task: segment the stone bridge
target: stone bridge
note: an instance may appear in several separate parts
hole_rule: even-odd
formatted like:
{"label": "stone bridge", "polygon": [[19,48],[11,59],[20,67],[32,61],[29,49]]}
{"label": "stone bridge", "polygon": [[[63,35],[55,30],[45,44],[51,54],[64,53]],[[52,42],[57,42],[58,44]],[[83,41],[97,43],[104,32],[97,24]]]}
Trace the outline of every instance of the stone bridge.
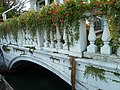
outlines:
{"label": "stone bridge", "polygon": [[[117,53],[112,54],[112,50],[110,44],[109,46],[110,40],[110,34],[108,25],[107,20],[107,16],[103,15],[105,16],[101,17],[104,23],[103,27],[102,25],[102,30],[95,31],[94,28],[94,24],[95,20],[94,15],[90,21],[90,29],[88,32],[86,29],[86,21],[82,19],[80,20],[79,21],[79,30],[78,28],[79,36],[80,37],[77,41],[73,39],[73,43],[68,46],[68,41],[69,37],[67,37],[65,28],[63,28],[64,30],[60,32],[58,25],[57,27],[56,25],[55,31],[53,34],[52,30],[48,32],[45,27],[44,30],[40,30],[40,28],[36,28],[35,32],[37,34],[33,37],[27,27],[25,27],[20,30],[18,30],[17,34],[17,40],[15,39],[13,34],[11,33],[12,31],[4,36],[4,35],[0,37],[0,46],[3,53],[5,63],[7,68],[10,70],[22,67],[24,65],[24,61],[26,61],[34,63],[39,65],[49,70],[60,77],[61,78],[72,86],[74,87],[74,83],[75,85],[76,90],[120,90],[120,48],[115,52]],[[97,38],[98,39],[102,38],[101,42],[104,44],[101,46],[97,46],[95,43]],[[32,5],[33,9],[37,5]],[[75,27],[70,27],[71,30]],[[33,0],[31,1],[35,1],[37,0]]]}
{"label": "stone bridge", "polygon": [[[88,41],[87,39],[85,21],[81,21],[80,28],[80,38],[77,42],[73,42],[73,45],[69,46],[70,50],[68,50],[68,48],[66,44],[66,39],[63,33],[63,38],[65,43],[60,42],[61,35],[57,29],[56,34],[57,38],[56,36],[57,44],[52,36],[50,32],[50,41],[48,41],[47,32],[45,31],[39,31],[37,30],[35,39],[33,41],[32,37],[30,35],[29,31],[25,32],[19,32],[17,41],[16,42],[12,34],[9,35],[11,36],[8,36],[1,38],[0,43],[1,49],[3,53],[4,59],[6,65],[9,70],[15,69],[18,67],[22,67],[23,64],[24,66],[24,61],[26,61],[34,63],[39,65],[49,70],[58,76],[71,85],[73,85],[74,84],[70,82],[74,82],[76,90],[119,90],[120,88],[120,63],[119,50],[118,48],[117,55],[113,54],[111,54],[111,50],[109,45],[107,44],[109,43],[104,43],[103,47],[101,47],[100,53],[97,49],[97,47],[94,43],[96,39],[96,37],[92,37],[95,35],[94,29],[92,24],[90,30],[88,37]],[[105,41],[103,35],[104,37],[105,30],[108,29],[106,25],[105,24],[103,34],[101,33],[102,37],[103,37],[103,42],[108,42],[110,41]],[[87,42],[90,42],[90,45],[87,46]]]}

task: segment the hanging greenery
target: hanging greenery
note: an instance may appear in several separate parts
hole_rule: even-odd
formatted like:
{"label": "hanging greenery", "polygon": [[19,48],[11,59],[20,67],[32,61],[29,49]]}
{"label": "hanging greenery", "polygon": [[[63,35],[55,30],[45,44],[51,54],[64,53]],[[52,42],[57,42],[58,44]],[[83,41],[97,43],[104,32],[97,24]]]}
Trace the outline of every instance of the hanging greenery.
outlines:
{"label": "hanging greenery", "polygon": [[[111,29],[111,32],[120,32],[120,11],[119,13],[120,7],[120,1],[118,0],[91,0],[91,3],[84,2],[87,0],[68,0],[63,3],[65,4],[53,3],[49,6],[43,6],[41,10],[39,11],[32,11],[26,12],[19,16],[8,20],[3,23],[0,24],[0,36],[6,36],[8,32],[9,33],[12,33],[15,38],[17,38],[17,32],[20,30],[29,30],[29,31],[33,37],[34,36],[36,35],[36,31],[37,29],[42,30],[47,30],[47,32],[52,31],[54,34],[56,31],[56,26],[58,26],[61,33],[63,33],[64,28],[66,28],[67,42],[68,46],[72,45],[72,44],[75,39],[76,41],[80,38],[79,33],[79,21],[80,19],[84,20],[89,17],[94,16],[98,16],[107,15],[110,21]],[[86,16],[85,13],[86,11],[91,13],[90,16]],[[112,40],[114,44],[114,42],[116,40]],[[114,35],[111,36],[114,37]],[[119,37],[118,35],[117,38]]]}
{"label": "hanging greenery", "polygon": [[85,72],[84,73],[85,77],[88,77],[90,75],[97,80],[98,77],[100,80],[105,80],[105,75],[104,77],[105,71],[105,70],[93,67],[94,66],[87,66]]}

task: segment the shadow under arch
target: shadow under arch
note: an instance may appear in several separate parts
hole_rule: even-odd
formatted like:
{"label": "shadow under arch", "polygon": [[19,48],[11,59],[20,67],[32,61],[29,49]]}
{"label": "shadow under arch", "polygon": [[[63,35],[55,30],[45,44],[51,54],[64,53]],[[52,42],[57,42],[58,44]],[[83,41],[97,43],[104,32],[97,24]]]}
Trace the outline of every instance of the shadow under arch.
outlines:
{"label": "shadow under arch", "polygon": [[23,60],[23,62],[26,61],[31,62],[35,64],[39,65],[45,68],[58,76],[70,85],[70,77],[65,73],[56,68],[52,65],[51,66],[48,61],[48,64],[47,62],[43,62],[45,61],[39,58],[32,57],[32,56],[25,55],[23,56],[19,56],[15,58],[12,60],[11,61],[8,67],[9,71],[10,70],[15,67],[13,66],[17,63],[21,62],[20,66],[21,65]]}

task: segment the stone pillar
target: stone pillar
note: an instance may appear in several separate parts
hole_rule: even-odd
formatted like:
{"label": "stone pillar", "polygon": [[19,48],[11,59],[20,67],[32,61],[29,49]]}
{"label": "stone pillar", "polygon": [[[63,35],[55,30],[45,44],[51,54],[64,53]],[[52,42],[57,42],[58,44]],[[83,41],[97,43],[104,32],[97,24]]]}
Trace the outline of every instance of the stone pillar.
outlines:
{"label": "stone pillar", "polygon": [[110,55],[112,52],[111,48],[109,44],[110,38],[110,34],[108,25],[107,21],[107,17],[105,16],[103,16],[104,24],[104,28],[102,36],[102,40],[104,43],[104,44],[101,48],[101,54],[106,54]]}
{"label": "stone pillar", "polygon": [[37,49],[41,49],[44,43],[43,32],[42,30],[38,30],[36,31],[37,35],[36,33],[37,39]]}
{"label": "stone pillar", "polygon": [[62,49],[63,47],[61,41],[61,35],[59,29],[58,25],[57,27],[56,25],[56,32],[57,44],[58,49]]}
{"label": "stone pillar", "polygon": [[90,43],[90,44],[87,48],[87,52],[90,53],[96,53],[97,51],[97,46],[93,43],[95,43],[96,37],[94,29],[94,18],[92,18],[90,26],[89,35],[88,34],[88,39]]}
{"label": "stone pillar", "polygon": [[30,0],[30,9],[32,10],[36,10],[37,9],[36,2],[38,0]]}

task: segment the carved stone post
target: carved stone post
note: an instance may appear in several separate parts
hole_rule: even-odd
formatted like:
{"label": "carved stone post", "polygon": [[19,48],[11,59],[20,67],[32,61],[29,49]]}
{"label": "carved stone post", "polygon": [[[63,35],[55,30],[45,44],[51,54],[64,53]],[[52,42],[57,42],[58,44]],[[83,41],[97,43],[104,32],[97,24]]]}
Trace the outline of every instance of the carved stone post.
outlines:
{"label": "carved stone post", "polygon": [[51,48],[55,48],[54,37],[53,33],[54,32],[50,31],[50,40],[51,42],[50,46]]}
{"label": "carved stone post", "polygon": [[110,45],[109,46],[110,37],[109,26],[108,28],[107,17],[105,16],[103,16],[104,24],[104,28],[102,36],[102,40],[104,43],[104,44],[101,48],[101,54],[106,54],[110,55],[112,51]]}
{"label": "carved stone post", "polygon": [[62,49],[63,47],[61,41],[61,36],[58,26],[56,26],[56,32],[57,44],[58,49]]}
{"label": "carved stone post", "polygon": [[48,37],[46,28],[44,31],[44,38],[45,42],[44,43],[44,47],[49,47]]}
{"label": "carved stone post", "polygon": [[88,39],[90,43],[90,44],[87,48],[87,52],[90,53],[96,53],[97,51],[97,46],[94,44],[96,39],[96,35],[94,29],[94,18],[92,16],[91,24],[90,25],[90,29],[88,37]]}

